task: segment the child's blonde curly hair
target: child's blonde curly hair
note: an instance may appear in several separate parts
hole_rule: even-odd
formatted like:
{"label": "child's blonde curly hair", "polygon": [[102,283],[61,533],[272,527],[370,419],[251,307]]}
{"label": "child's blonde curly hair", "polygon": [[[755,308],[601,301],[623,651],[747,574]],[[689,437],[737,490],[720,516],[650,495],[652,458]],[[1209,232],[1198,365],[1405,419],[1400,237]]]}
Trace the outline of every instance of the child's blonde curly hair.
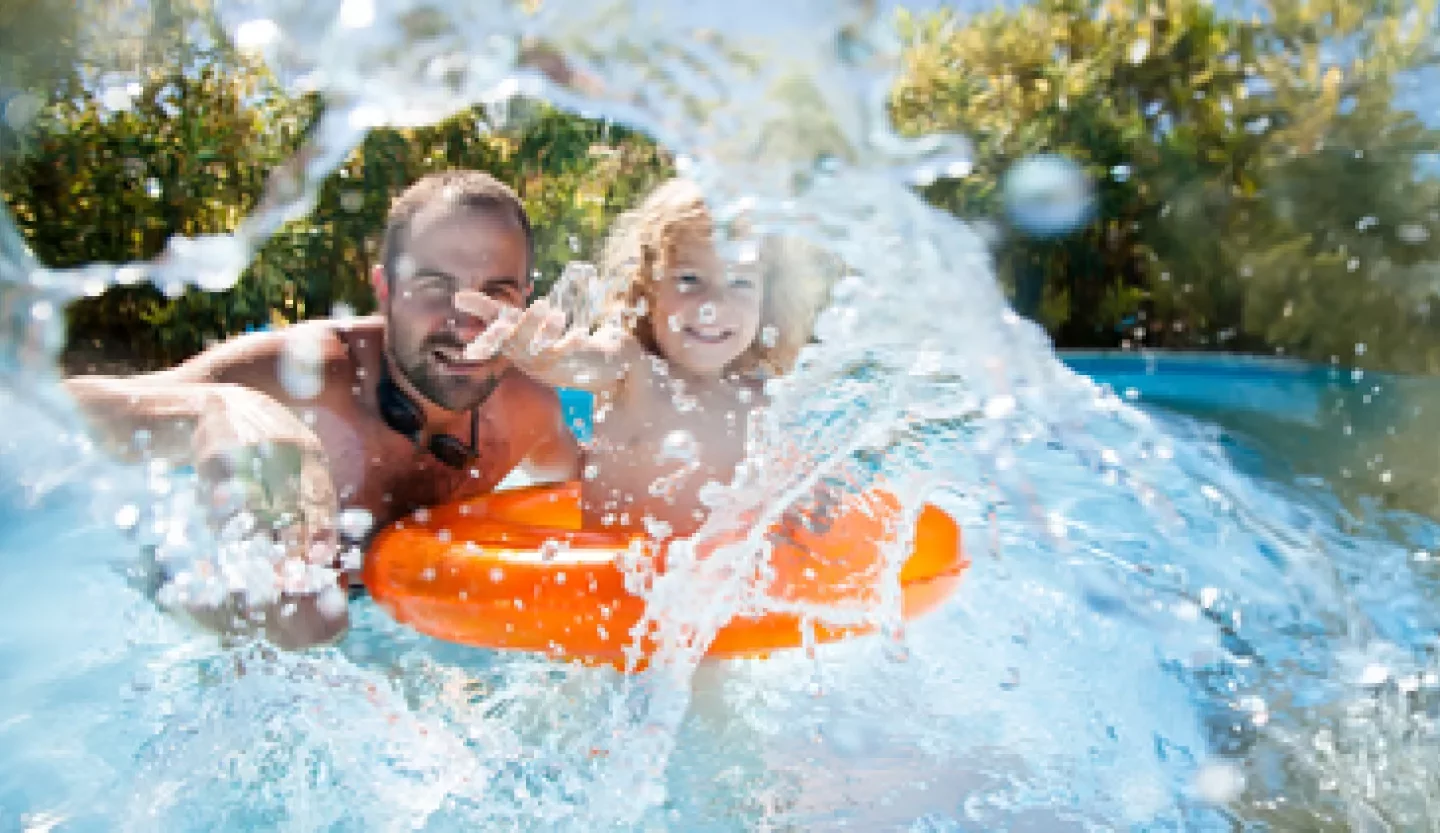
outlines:
{"label": "child's blonde curly hair", "polygon": [[[599,268],[607,289],[603,309],[607,319],[622,321],[647,351],[662,356],[654,334],[652,286],[678,231],[685,227],[708,237],[714,233],[714,221],[700,188],[690,180],[675,177],[654,189],[638,208],[619,217],[607,240]],[[763,272],[763,294],[756,340],[726,369],[741,374],[783,375],[792,369],[802,348],[810,341],[814,323],[841,271],[838,261],[798,238],[764,235],[758,242],[758,259]],[[736,221],[731,230],[743,233],[743,221]]]}

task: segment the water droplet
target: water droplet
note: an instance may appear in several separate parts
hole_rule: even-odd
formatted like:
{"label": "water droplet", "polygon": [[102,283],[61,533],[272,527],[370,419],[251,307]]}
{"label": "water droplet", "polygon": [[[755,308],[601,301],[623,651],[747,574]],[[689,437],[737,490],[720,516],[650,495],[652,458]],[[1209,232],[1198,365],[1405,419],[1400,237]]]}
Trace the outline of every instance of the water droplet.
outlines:
{"label": "water droplet", "polygon": [[697,316],[698,323],[705,325],[714,324],[718,317],[717,309],[713,303],[706,303],[701,305],[698,311]]}
{"label": "water droplet", "polygon": [[657,462],[675,462],[688,463],[696,460],[700,450],[699,444],[690,432],[682,430],[675,430],[667,434],[663,440],[661,448],[656,458]]}
{"label": "water droplet", "polygon": [[244,22],[237,26],[234,35],[236,47],[242,51],[251,52],[258,51],[269,45],[278,39],[281,33],[280,27],[272,20],[262,18]]}
{"label": "water droplet", "polygon": [[591,463],[585,466],[582,473],[583,480],[592,481],[598,477],[599,472],[599,468],[597,464]]}
{"label": "water droplet", "polygon": [[1001,419],[1011,414],[1015,411],[1017,403],[1014,397],[1009,395],[997,395],[988,399],[984,406],[984,416],[989,419]]}
{"label": "water droplet", "polygon": [[116,513],[114,519],[114,523],[119,529],[127,531],[131,530],[137,525],[139,518],[139,508],[132,504],[127,504],[119,509]]}
{"label": "water droplet", "polygon": [[323,373],[325,361],[323,336],[319,330],[298,328],[287,331],[278,368],[279,381],[288,394],[298,400],[311,400],[321,393],[324,383]]}
{"label": "water droplet", "polygon": [[1398,239],[1405,243],[1415,245],[1426,242],[1430,236],[1428,229],[1424,226],[1416,223],[1407,223],[1400,225],[1397,229],[1397,235]]}
{"label": "water droplet", "polygon": [[1139,38],[1132,43],[1129,49],[1128,56],[1130,64],[1138,64],[1142,62],[1147,58],[1150,48],[1150,44],[1147,38]]}
{"label": "water droplet", "polygon": [[679,315],[672,315],[667,318],[667,325],[672,333],[679,333],[683,327],[683,321]]}
{"label": "water droplet", "polygon": [[649,537],[657,541],[662,541],[667,539],[671,536],[673,529],[671,525],[648,514],[642,519],[642,523]]}
{"label": "water droplet", "polygon": [[1212,762],[1204,765],[1197,771],[1194,782],[1194,793],[1202,800],[1217,806],[1228,805],[1237,799],[1244,790],[1245,780],[1243,772],[1233,764],[1225,762]]}
{"label": "water droplet", "polygon": [[1019,230],[1038,237],[1052,237],[1067,234],[1088,221],[1094,205],[1093,189],[1090,180],[1076,163],[1064,157],[1053,155],[1040,155],[1026,158],[1007,171],[1002,181],[1002,192],[1008,215]]}
{"label": "water droplet", "polygon": [[133,105],[133,97],[126,84],[112,84],[105,87],[101,94],[101,102],[104,108],[113,112],[119,112],[128,111]]}
{"label": "water droplet", "polygon": [[1117,165],[1111,168],[1111,175],[1114,180],[1118,182],[1126,182],[1131,177],[1132,170],[1130,165]]}
{"label": "water droplet", "polygon": [[761,344],[767,348],[773,348],[778,344],[779,334],[778,328],[773,325],[767,325],[760,330],[759,336]]}
{"label": "water droplet", "polygon": [[339,14],[339,22],[342,27],[356,29],[369,27],[374,21],[375,11],[373,0],[343,0]]}
{"label": "water droplet", "polygon": [[347,508],[339,513],[337,520],[337,531],[345,539],[355,541],[363,539],[373,527],[374,521],[373,516],[368,510],[361,508]]}
{"label": "water droplet", "polygon": [[503,569],[496,567],[490,570],[489,577],[492,583],[498,583],[502,581],[504,577]]}
{"label": "water droplet", "polygon": [[13,130],[19,131],[27,128],[43,108],[43,101],[38,97],[30,93],[22,92],[13,96],[4,104],[3,115],[3,121]]}

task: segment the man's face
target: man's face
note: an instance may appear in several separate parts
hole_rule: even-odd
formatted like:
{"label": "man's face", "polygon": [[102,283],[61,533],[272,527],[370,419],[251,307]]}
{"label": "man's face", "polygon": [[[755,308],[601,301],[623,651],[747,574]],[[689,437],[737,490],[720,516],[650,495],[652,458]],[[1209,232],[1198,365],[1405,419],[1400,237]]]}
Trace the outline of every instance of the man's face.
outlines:
{"label": "man's face", "polygon": [[502,303],[519,308],[525,304],[532,286],[527,273],[528,253],[525,234],[517,219],[501,209],[485,210],[438,204],[420,210],[411,223],[402,248],[394,259],[386,314],[389,351],[403,374],[421,395],[448,410],[466,410],[485,401],[510,365],[501,357],[480,361],[465,361],[464,350],[491,322],[457,310],[452,302],[457,291],[479,291]]}

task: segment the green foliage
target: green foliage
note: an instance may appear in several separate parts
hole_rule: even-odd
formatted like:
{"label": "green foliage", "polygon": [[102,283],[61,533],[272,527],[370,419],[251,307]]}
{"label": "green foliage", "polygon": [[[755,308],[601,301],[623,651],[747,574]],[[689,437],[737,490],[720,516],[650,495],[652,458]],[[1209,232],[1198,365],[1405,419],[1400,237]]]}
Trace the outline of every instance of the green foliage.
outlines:
{"label": "green foliage", "polygon": [[[272,236],[233,290],[215,293],[177,287],[123,286],[72,304],[67,312],[72,366],[101,357],[131,366],[172,364],[227,334],[331,313],[340,303],[361,314],[374,308],[368,281],[391,199],[424,173],[458,167],[485,169],[516,188],[533,219],[542,292],[570,258],[592,255],[615,213],[631,206],[671,168],[652,142],[632,132],[561,113],[539,104],[511,103],[505,126],[492,125],[496,116],[476,107],[425,129],[376,130],[322,185],[315,211]],[[270,173],[298,151],[322,112],[319,100],[288,96],[262,66],[228,48],[204,24],[203,3],[156,3],[169,15],[169,27],[145,43],[146,66],[165,67],[133,75],[129,108],[112,110],[115,94],[97,75],[80,66],[25,136],[25,153],[0,161],[0,186],[26,242],[44,263],[61,266],[151,259],[160,253],[169,237],[231,231],[258,204]]]}
{"label": "green foliage", "polygon": [[1440,328],[1430,314],[1440,239],[1436,181],[1415,176],[1418,160],[1440,149],[1440,136],[1396,105],[1401,73],[1434,62],[1425,35],[1434,10],[1428,1],[1415,5],[1277,0],[1252,21],[1226,17],[1202,0],[1043,0],[1024,8],[986,13],[963,23],[948,13],[901,20],[908,47],[891,109],[906,132],[957,131],[972,137],[978,150],[972,175],[927,188],[928,199],[966,218],[999,215],[998,180],[1010,165],[1032,153],[1057,152],[1079,162],[1097,183],[1098,210],[1094,221],[1062,241],[1039,241],[1012,234],[997,257],[1007,281],[1038,271],[1046,285],[1036,314],[1063,346],[1146,343],[1152,346],[1252,348],[1410,370],[1440,371]]}

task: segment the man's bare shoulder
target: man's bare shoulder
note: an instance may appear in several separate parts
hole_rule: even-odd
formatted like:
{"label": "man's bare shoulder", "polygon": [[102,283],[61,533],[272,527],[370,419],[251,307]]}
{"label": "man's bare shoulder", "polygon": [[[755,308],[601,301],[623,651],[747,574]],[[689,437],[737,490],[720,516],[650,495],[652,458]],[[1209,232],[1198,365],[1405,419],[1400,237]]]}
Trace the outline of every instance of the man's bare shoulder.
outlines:
{"label": "man's bare shoulder", "polygon": [[561,408],[556,389],[513,369],[506,375],[495,396],[508,419],[528,419],[544,418],[560,414]]}
{"label": "man's bare shoulder", "polygon": [[280,395],[303,393],[286,389],[306,385],[310,378],[325,385],[339,378],[354,378],[359,347],[364,348],[367,338],[374,338],[377,346],[383,337],[383,324],[378,317],[343,320],[320,319],[298,323],[286,328],[233,336],[161,375],[173,381],[237,384]]}

